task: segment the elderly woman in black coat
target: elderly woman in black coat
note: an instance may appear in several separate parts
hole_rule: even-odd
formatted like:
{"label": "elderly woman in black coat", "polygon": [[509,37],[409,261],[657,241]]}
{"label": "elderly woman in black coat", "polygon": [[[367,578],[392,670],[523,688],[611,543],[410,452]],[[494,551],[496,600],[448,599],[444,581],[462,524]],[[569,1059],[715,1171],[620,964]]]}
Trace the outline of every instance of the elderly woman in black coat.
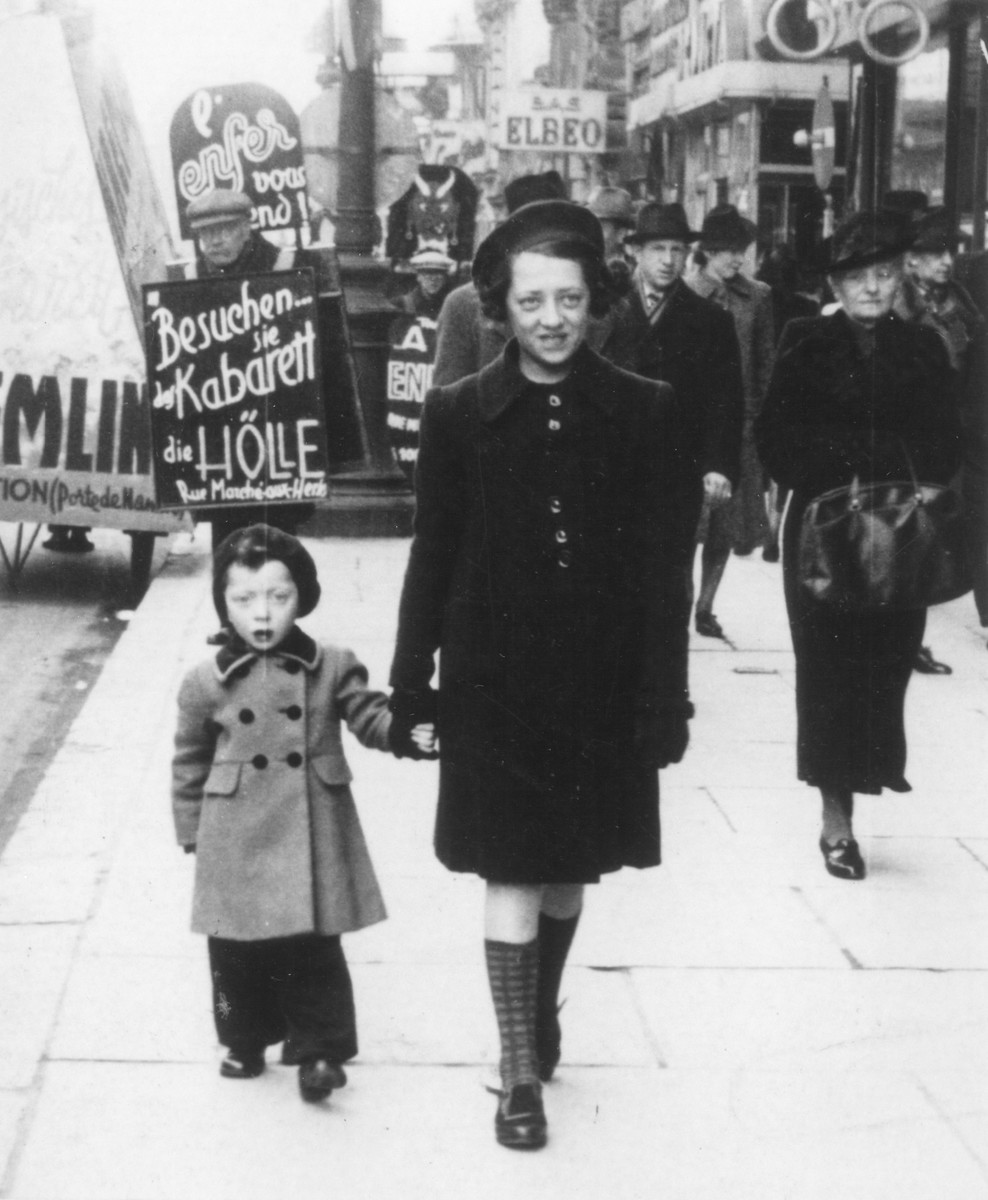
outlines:
{"label": "elderly woman in black coat", "polygon": [[799,779],[821,790],[823,805],[821,848],[827,871],[840,879],[863,879],[866,868],[852,830],[853,794],[911,790],[905,777],[904,695],[926,624],[926,610],[847,612],[812,597],[799,582],[796,553],[805,506],[816,496],[859,479],[863,483],[910,479],[911,468],[920,480],[946,484],[959,464],[959,426],[949,364],[941,340],[929,331],[901,321],[891,309],[902,278],[902,254],[910,239],[896,215],[862,212],[850,218],[833,234],[830,284],[841,306],[833,315],[790,322],[781,340],[768,394],[756,428],[759,452],[770,477],[792,492],[784,522],[783,561],[786,600],[795,654]]}
{"label": "elderly woman in black coat", "polygon": [[429,686],[439,650],[438,726],[441,762],[435,849],[450,870],[475,873],[486,880],[485,949],[501,1044],[502,1093],[495,1119],[496,1140],[509,1147],[539,1148],[547,1138],[540,1082],[550,1079],[560,1057],[557,990],[581,909],[583,887],[624,866],[647,867],[660,862],[657,769],[682,758],[688,740],[687,635],[684,558],[692,541],[671,446],[671,389],[612,367],[584,344],[590,316],[605,312],[609,293],[599,221],[588,209],[552,199],[519,208],[480,245],[472,270],[487,315],[508,322],[513,335],[501,356],[475,375],[429,393],[424,408],[416,475],[417,507],[391,680],[397,737],[437,704]]}

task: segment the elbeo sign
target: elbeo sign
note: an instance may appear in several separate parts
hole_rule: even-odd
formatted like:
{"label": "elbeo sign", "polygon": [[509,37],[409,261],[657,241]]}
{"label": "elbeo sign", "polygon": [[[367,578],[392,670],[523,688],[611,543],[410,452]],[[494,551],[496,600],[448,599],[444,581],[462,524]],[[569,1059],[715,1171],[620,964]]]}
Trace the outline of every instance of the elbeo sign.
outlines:
{"label": "elbeo sign", "polygon": [[507,92],[502,103],[497,145],[504,150],[539,150],[555,153],[593,154],[606,152],[607,92],[571,89],[539,88],[526,88]]}

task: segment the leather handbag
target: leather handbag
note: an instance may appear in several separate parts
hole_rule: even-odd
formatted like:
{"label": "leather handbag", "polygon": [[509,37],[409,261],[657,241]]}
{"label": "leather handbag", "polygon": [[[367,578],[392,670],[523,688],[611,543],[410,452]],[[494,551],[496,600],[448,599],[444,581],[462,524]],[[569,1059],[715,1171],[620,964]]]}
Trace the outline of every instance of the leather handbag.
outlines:
{"label": "leather handbag", "polygon": [[810,501],[803,516],[798,549],[798,576],[802,587],[816,599],[849,611],[919,609],[956,599],[972,588],[965,544],[965,518],[961,499],[950,487],[918,482],[907,454],[911,480],[862,485],[856,477],[851,485],[830,491]]}

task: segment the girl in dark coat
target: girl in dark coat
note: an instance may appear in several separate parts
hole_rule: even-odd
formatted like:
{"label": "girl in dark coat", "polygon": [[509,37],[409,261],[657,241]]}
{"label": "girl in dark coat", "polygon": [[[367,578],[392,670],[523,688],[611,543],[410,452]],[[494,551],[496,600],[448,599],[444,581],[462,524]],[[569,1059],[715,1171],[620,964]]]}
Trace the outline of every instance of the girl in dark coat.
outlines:
{"label": "girl in dark coat", "polygon": [[563,966],[581,909],[583,886],[623,866],[647,867],[659,863],[658,768],[681,758],[687,742],[687,609],[682,581],[683,547],[689,543],[681,484],[672,465],[670,388],[613,368],[584,345],[589,317],[603,313],[609,294],[599,222],[590,211],[565,201],[545,201],[521,207],[480,246],[473,277],[490,317],[508,321],[513,335],[503,354],[478,374],[432,392],[425,402],[416,479],[417,509],[391,680],[396,728],[430,719],[436,699],[429,689],[437,649],[441,651],[438,700],[440,791],[434,844],[441,861],[452,870],[477,873],[487,881],[485,954],[501,1038],[502,1094],[494,1126],[501,1145],[532,1148],[547,1140],[539,1083],[550,1078],[561,1054],[557,996]]}
{"label": "girl in dark coat", "polygon": [[959,463],[959,427],[949,365],[940,338],[897,318],[891,308],[902,277],[902,253],[908,241],[895,215],[859,213],[834,234],[830,283],[842,307],[835,315],[790,322],[782,338],[766,402],[756,427],[760,455],[771,477],[792,492],[784,522],[783,553],[785,592],[796,660],[799,778],[821,790],[823,805],[822,851],[827,871],[841,879],[862,879],[866,870],[852,830],[853,793],[907,792],[904,695],[926,623],[926,611],[844,612],[811,597],[798,581],[796,553],[803,514],[810,499],[858,479],[863,483],[910,478],[910,462],[920,480],[947,483]]}

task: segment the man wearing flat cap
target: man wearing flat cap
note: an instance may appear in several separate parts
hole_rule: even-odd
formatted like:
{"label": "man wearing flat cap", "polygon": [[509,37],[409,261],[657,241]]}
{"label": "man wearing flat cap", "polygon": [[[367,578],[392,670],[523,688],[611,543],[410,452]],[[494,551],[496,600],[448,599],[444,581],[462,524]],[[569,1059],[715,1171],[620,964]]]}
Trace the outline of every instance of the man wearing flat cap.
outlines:
{"label": "man wearing flat cap", "polygon": [[849,610],[817,598],[803,583],[799,560],[801,530],[809,501],[835,489],[911,478],[947,485],[960,463],[960,430],[953,375],[943,340],[929,328],[901,320],[892,309],[903,275],[902,258],[912,239],[909,222],[893,212],[861,212],[847,219],[832,235],[830,284],[841,307],[831,315],[790,321],[782,335],[766,399],[755,428],[760,455],[771,477],[791,492],[782,531],[784,589],[796,663],[797,777],[822,794],[822,824],[819,846],[827,873],[842,880],[862,880],[866,869],[852,827],[856,793],[907,792],[904,699],[925,628],[926,610]]}
{"label": "man wearing flat cap", "polygon": [[727,503],[738,480],[743,401],[740,350],[732,318],[712,302],[695,294],[682,279],[691,243],[697,239],[680,204],[649,202],[639,210],[635,229],[624,239],[636,263],[631,290],[617,305],[601,353],[611,361],[646,378],[665,381],[673,386],[679,448],[685,470],[691,526],[684,552],[686,593],[691,595],[694,539],[704,502],[714,507]]}
{"label": "man wearing flat cap", "polygon": [[[429,392],[424,404],[416,478],[416,515],[391,674],[394,738],[419,722],[419,713],[435,712],[442,748],[434,846],[445,867],[485,879],[484,951],[501,1044],[501,1089],[493,1127],[498,1144],[513,1149],[539,1150],[549,1137],[541,1090],[562,1060],[559,988],[587,886],[625,866],[643,868],[659,864],[658,769],[683,757],[688,740],[687,619],[678,572],[684,532],[683,494],[674,454],[671,388],[616,369],[586,345],[591,315],[603,316],[611,297],[600,224],[586,208],[561,199],[524,204],[486,238],[474,257],[473,276],[484,312],[510,331],[504,350],[481,371]],[[439,652],[438,696],[430,688]]]}
{"label": "man wearing flat cap", "polygon": [[598,186],[589,195],[586,202],[588,209],[597,216],[603,230],[605,242],[605,258],[613,280],[615,295],[621,298],[631,290],[634,261],[628,256],[624,238],[636,225],[631,194],[626,189],[612,186]]}
{"label": "man wearing flat cap", "polygon": [[[944,207],[929,208],[913,225],[914,239],[905,256],[906,273],[895,310],[906,319],[932,328],[942,339],[958,378],[958,392],[965,443],[961,488],[969,516],[969,551],[974,583],[974,597],[982,626],[988,626],[988,439],[988,340],[985,321],[968,292],[954,277],[955,253],[961,234]],[[928,659],[921,656],[916,668],[931,673],[931,667],[943,667],[927,651]]]}
{"label": "man wearing flat cap", "polygon": [[415,275],[416,282],[414,287],[397,301],[397,306],[408,315],[423,317],[435,322],[445,299],[452,289],[456,262],[439,248],[424,248],[410,258],[408,264]]}
{"label": "man wearing flat cap", "polygon": [[[509,336],[506,323],[484,316],[473,281],[452,290],[446,299],[438,317],[437,342],[433,381],[435,387],[451,383],[476,372],[500,354]],[[542,173],[519,176],[505,184],[504,197],[508,216],[531,202],[567,198],[565,183],[557,171],[552,170]]]}

